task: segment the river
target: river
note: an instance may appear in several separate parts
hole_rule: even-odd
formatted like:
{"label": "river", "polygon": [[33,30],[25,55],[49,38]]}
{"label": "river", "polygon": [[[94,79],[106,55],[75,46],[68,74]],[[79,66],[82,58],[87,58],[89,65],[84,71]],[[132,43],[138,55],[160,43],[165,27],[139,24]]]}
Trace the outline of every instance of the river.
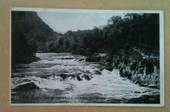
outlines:
{"label": "river", "polygon": [[126,103],[130,100],[135,98],[139,98],[145,95],[151,96],[152,95],[159,95],[159,89],[150,88],[146,87],[142,87],[138,85],[133,83],[127,79],[123,78],[119,76],[119,71],[115,69],[113,71],[109,71],[103,68],[99,63],[89,62],[85,61],[86,57],[78,55],[74,55],[70,53],[36,53],[36,56],[40,58],[40,60],[29,64],[20,64],[16,66],[15,70],[13,70],[11,81],[11,102],[14,103]]}

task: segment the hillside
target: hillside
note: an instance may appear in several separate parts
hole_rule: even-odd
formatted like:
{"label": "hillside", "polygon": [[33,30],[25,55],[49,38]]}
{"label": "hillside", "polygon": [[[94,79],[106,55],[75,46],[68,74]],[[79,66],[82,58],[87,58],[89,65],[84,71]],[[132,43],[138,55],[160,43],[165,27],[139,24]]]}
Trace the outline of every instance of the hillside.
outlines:
{"label": "hillside", "polygon": [[40,19],[36,13],[37,12],[32,12],[16,11],[14,12],[13,10],[12,15],[12,38],[12,64],[14,65],[17,63],[23,63],[32,61],[36,59],[34,55],[37,52],[45,52],[48,50],[47,45],[47,43],[49,43],[54,40],[56,36],[60,35],[52,30],[49,26]]}

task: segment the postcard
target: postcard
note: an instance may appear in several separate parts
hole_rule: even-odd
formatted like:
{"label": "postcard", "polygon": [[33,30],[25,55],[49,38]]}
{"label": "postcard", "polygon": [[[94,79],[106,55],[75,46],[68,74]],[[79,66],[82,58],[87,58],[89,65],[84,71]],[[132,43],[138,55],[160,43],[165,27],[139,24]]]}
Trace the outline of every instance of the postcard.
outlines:
{"label": "postcard", "polygon": [[163,11],[145,10],[102,10],[64,9],[18,8],[16,7],[11,9],[11,51],[11,60],[10,89],[10,103],[13,105],[86,105],[109,106],[164,106],[164,46],[163,23]]}

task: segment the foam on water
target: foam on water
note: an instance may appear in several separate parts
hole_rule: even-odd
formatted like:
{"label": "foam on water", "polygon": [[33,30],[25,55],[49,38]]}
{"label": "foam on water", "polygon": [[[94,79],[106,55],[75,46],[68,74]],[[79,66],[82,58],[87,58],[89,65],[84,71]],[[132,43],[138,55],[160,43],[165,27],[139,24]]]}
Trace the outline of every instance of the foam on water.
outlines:
{"label": "foam on water", "polygon": [[[158,93],[158,90],[154,90],[149,88],[143,87],[139,87],[141,86],[132,83],[128,80],[125,80],[118,75],[118,70],[113,70],[112,72],[105,70],[103,70],[101,75],[95,75],[90,81],[84,80],[80,81],[76,80],[72,80],[70,79],[65,81],[61,81],[59,77],[51,77],[47,79],[42,78],[38,77],[30,77],[28,82],[34,82],[39,88],[46,89],[55,89],[66,90],[67,92],[67,94],[65,94],[65,97],[75,97],[75,98],[80,95],[85,94],[100,93],[103,97],[108,98],[112,97],[119,99],[124,98],[128,99],[141,96],[141,95],[148,94],[148,95],[152,93],[149,92],[157,91]],[[18,86],[26,83],[27,82],[23,82],[17,85],[15,86]],[[68,91],[65,89],[69,89],[67,88],[73,88],[72,90]]]}
{"label": "foam on water", "polygon": [[[71,97],[74,102],[77,100],[80,95],[98,93],[103,97],[108,98],[123,99],[128,99],[132,98],[139,97],[142,95],[150,95],[154,93],[155,93],[159,94],[159,90],[145,87],[142,87],[133,83],[128,80],[121,77],[120,78],[119,71],[117,70],[110,71],[103,69],[100,74],[95,73],[96,70],[100,70],[97,68],[98,64],[90,63],[85,62],[84,60],[82,61],[78,61],[79,58],[83,59],[82,58],[81,56],[74,58],[75,57],[70,54],[61,54],[51,53],[53,54],[47,53],[49,54],[43,53],[38,53],[40,54],[36,54],[40,57],[41,60],[37,62],[31,63],[36,65],[37,65],[45,63],[51,64],[52,63],[57,63],[57,65],[52,66],[44,68],[43,68],[41,72],[45,71],[58,72],[58,70],[62,71],[63,70],[67,70],[68,73],[73,74],[79,71],[88,71],[88,73],[93,75],[93,79],[92,77],[91,80],[87,80],[83,79],[84,80],[78,81],[79,80],[69,78],[65,80],[61,80],[61,77],[54,75],[52,75],[46,78],[43,78],[32,75],[33,76],[26,76],[23,78],[18,78],[16,77],[12,79],[12,88],[15,88],[20,85],[27,83],[32,82],[42,89],[58,89],[62,90],[66,92],[66,94],[63,94],[64,97],[69,98]],[[64,58],[62,57],[66,58],[68,59],[62,59]],[[31,72],[35,72],[37,71],[33,71]]]}

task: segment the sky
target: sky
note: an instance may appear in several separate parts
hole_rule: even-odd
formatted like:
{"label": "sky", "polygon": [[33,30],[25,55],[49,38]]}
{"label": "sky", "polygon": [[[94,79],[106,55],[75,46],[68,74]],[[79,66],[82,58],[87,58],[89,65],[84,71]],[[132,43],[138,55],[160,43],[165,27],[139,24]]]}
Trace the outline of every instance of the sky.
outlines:
{"label": "sky", "polygon": [[38,16],[46,23],[55,31],[59,33],[64,33],[70,30],[74,31],[81,30],[93,29],[95,26],[98,27],[106,25],[108,20],[113,16],[119,16],[123,17],[125,15],[122,13],[100,13],[90,12],[92,13],[86,12],[76,12],[72,13],[68,12],[58,12],[50,11],[52,12],[46,11],[40,11],[36,13],[38,14]]}

